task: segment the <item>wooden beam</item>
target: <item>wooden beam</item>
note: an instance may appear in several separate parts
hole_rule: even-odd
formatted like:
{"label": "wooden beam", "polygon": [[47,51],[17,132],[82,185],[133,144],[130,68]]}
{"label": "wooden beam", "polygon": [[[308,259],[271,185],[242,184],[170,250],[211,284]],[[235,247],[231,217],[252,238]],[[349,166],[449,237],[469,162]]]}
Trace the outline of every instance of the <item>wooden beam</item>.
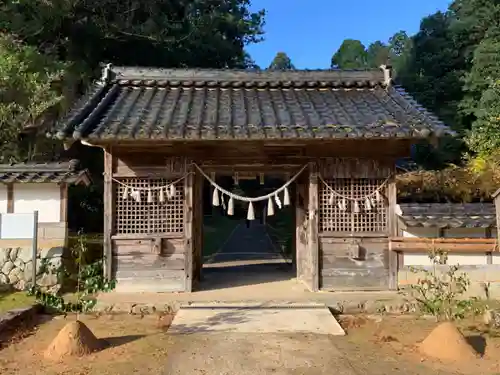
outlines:
{"label": "wooden beam", "polygon": [[7,213],[14,213],[14,185],[12,184],[7,184]]}
{"label": "wooden beam", "polygon": [[104,195],[103,199],[104,207],[103,238],[104,275],[108,280],[112,280],[112,264],[113,260],[112,251],[112,243],[111,238],[112,234],[114,209],[114,200],[112,176],[113,170],[113,156],[111,153],[111,149],[108,150],[104,149]]}
{"label": "wooden beam", "polygon": [[394,239],[390,239],[389,247],[392,252],[414,252],[428,252],[434,249],[439,249],[446,252],[477,253],[485,253],[498,251],[497,243],[495,239],[447,239],[409,238],[408,240]]}
{"label": "wooden beam", "polygon": [[425,242],[430,244],[453,243],[457,243],[461,244],[463,243],[476,244],[474,243],[481,244],[493,244],[497,243],[496,238],[429,238],[407,237],[391,237],[390,240],[391,242],[414,243]]}

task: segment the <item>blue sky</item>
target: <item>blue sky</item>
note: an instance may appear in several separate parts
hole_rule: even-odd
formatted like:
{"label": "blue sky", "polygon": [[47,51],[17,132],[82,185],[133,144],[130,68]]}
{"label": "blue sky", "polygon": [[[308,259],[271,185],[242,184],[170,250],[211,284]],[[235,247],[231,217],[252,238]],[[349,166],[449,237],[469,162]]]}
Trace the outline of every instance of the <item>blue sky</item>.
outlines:
{"label": "blue sky", "polygon": [[345,38],[360,39],[366,46],[373,41],[378,40],[386,41],[397,31],[404,30],[410,35],[418,31],[420,22],[422,18],[433,13],[438,10],[445,10],[451,0],[387,0],[383,1],[375,0],[252,0],[252,10],[266,9],[265,41],[246,48],[252,57],[261,68],[267,68],[277,52],[282,51],[287,53],[296,67],[300,69],[314,69],[329,68],[331,57]]}

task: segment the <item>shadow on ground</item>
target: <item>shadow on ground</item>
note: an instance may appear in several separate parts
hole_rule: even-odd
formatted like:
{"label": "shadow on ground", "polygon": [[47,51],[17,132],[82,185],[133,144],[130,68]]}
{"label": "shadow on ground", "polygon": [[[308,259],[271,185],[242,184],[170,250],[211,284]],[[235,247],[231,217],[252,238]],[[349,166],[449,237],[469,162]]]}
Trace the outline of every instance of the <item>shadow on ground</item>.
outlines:
{"label": "shadow on ground", "polygon": [[[241,308],[235,308],[228,312],[226,311],[217,314],[214,316],[209,317],[201,323],[195,325],[179,324],[175,324],[175,326],[172,326],[169,333],[174,334],[186,334],[203,333],[212,332],[215,327],[222,325],[241,324],[250,321],[244,312],[247,309]],[[213,307],[209,308],[213,310]]]}
{"label": "shadow on ground", "polygon": [[146,335],[124,335],[126,336],[122,336],[110,337],[102,338],[101,341],[107,345],[103,349],[111,347],[117,347],[133,342],[142,338],[146,337]]}
{"label": "shadow on ground", "polygon": [[486,344],[487,346],[486,340],[483,336],[479,335],[474,335],[472,336],[468,336],[467,335],[466,340],[481,357],[485,355],[486,349]]}

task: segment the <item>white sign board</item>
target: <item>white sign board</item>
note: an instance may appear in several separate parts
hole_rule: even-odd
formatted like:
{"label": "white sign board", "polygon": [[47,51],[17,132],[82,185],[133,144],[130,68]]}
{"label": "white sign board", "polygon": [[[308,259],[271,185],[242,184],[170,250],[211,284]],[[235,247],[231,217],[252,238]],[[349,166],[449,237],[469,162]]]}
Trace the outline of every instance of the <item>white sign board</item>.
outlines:
{"label": "white sign board", "polygon": [[9,213],[0,215],[0,239],[33,239],[37,225],[36,221],[37,219],[37,215],[34,211],[33,213]]}

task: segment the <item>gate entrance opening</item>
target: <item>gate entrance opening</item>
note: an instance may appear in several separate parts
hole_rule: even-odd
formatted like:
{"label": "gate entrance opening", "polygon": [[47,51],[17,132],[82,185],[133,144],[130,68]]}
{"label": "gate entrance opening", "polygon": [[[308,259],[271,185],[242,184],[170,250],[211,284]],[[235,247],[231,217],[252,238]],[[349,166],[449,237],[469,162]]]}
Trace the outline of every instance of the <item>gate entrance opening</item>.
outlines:
{"label": "gate entrance opening", "polygon": [[[229,216],[227,211],[228,197],[216,207],[212,206],[213,188],[206,179],[203,188],[204,193],[203,245],[203,265],[200,290],[208,290],[278,282],[297,278],[294,259],[295,213],[294,185],[289,186],[290,204],[279,208],[273,200],[273,210],[268,212],[268,200],[253,203],[254,220],[247,220],[248,203],[234,200],[233,214]],[[282,176],[275,175],[240,177],[236,182],[234,176],[222,175],[216,178],[217,184],[236,195],[246,197],[258,197],[271,193],[287,182]]]}

